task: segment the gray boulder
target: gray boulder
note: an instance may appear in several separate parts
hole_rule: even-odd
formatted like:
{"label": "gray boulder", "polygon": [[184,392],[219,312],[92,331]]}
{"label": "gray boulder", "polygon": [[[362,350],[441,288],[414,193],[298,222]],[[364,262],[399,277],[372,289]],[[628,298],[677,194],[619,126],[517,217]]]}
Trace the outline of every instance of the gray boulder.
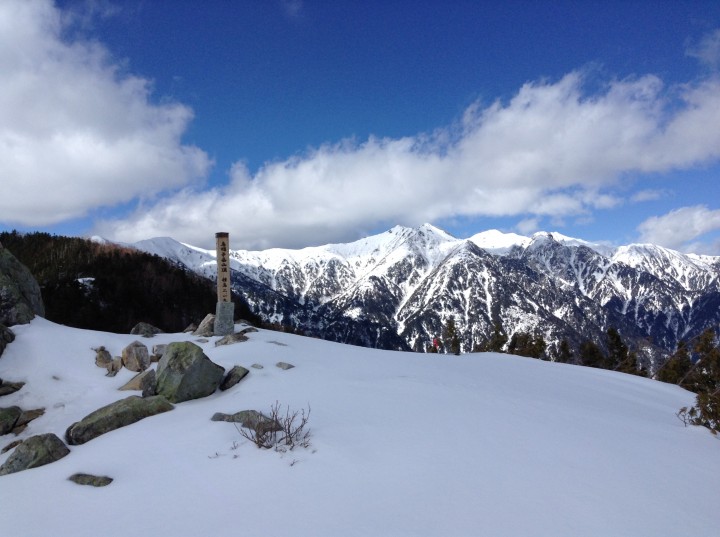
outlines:
{"label": "gray boulder", "polygon": [[12,326],[12,325],[29,323],[36,314],[44,317],[45,313],[39,285],[28,269],[14,257],[10,251],[0,245],[0,325]]}
{"label": "gray boulder", "polygon": [[132,328],[130,333],[133,335],[140,335],[144,337],[152,337],[157,334],[163,333],[162,330],[148,323],[144,322],[139,322]]}
{"label": "gray boulder", "polygon": [[151,416],[168,411],[174,408],[163,396],[157,396],[144,398],[137,396],[131,396],[100,408],[69,427],[65,433],[66,441],[71,445],[78,445],[83,444],[103,434],[131,424]]}
{"label": "gray boulder", "polygon": [[67,447],[55,434],[48,433],[30,437],[18,445],[2,466],[0,466],[0,476],[42,466],[53,462],[66,456],[70,451]]}
{"label": "gray boulder", "polygon": [[215,346],[229,345],[240,342],[244,342],[248,340],[248,337],[243,333],[233,333],[225,336],[215,342]]}
{"label": "gray boulder", "polygon": [[243,427],[266,432],[269,431],[279,431],[283,429],[279,422],[268,417],[256,410],[244,410],[232,414],[216,413],[211,417],[211,421],[221,421],[225,422],[238,423]]}
{"label": "gray boulder", "polygon": [[123,366],[121,357],[116,357],[106,366],[107,372],[106,376],[113,377],[121,370]]}
{"label": "gray boulder", "polygon": [[227,390],[231,388],[240,382],[249,372],[249,370],[241,366],[236,365],[231,369],[225,377],[220,385],[220,390],[223,391]]}
{"label": "gray boulder", "polygon": [[279,369],[286,370],[291,369],[295,367],[294,365],[289,363],[283,362],[282,361],[277,363],[276,362],[276,367],[281,368]]}
{"label": "gray boulder", "polygon": [[157,344],[152,346],[152,351],[151,362],[157,362],[161,359],[165,352],[168,344]]}
{"label": "gray boulder", "polygon": [[10,433],[15,427],[18,420],[22,414],[22,409],[18,405],[5,408],[0,408],[0,435],[4,435]]}
{"label": "gray boulder", "polygon": [[208,314],[203,320],[195,331],[193,331],[191,335],[205,337],[209,337],[214,335],[214,330],[215,314]]}
{"label": "gray boulder", "polygon": [[0,380],[0,396],[9,395],[18,391],[26,384],[23,382],[9,382]]}
{"label": "gray boulder", "polygon": [[2,324],[0,324],[0,357],[8,344],[14,341],[15,337],[14,333],[8,328]]}
{"label": "gray boulder", "polygon": [[155,395],[156,377],[156,372],[152,369],[148,369],[136,375],[118,390],[132,390],[143,391],[143,397]]}
{"label": "gray boulder", "polygon": [[45,408],[39,408],[37,409],[23,411],[16,422],[12,432],[17,435],[18,434],[25,430],[30,422],[45,414]]}
{"label": "gray boulder", "polygon": [[81,473],[72,474],[68,479],[73,482],[80,485],[85,485],[97,487],[101,487],[106,486],[112,483],[113,479],[107,476],[97,476],[90,474]]}
{"label": "gray boulder", "polygon": [[225,372],[224,368],[213,362],[205,355],[200,347],[191,342],[175,342],[169,344],[164,355],[158,364],[156,390],[159,395],[163,395],[170,401],[175,403],[208,396],[216,391],[222,381]]}
{"label": "gray boulder", "polygon": [[135,341],[123,349],[122,354],[122,365],[129,370],[135,372],[143,371],[148,368],[151,362],[150,359],[148,349],[144,344],[138,341]]}
{"label": "gray boulder", "polygon": [[106,350],[104,346],[101,346],[94,350],[96,351],[95,364],[99,367],[107,368],[110,363],[112,362],[113,358],[109,351]]}

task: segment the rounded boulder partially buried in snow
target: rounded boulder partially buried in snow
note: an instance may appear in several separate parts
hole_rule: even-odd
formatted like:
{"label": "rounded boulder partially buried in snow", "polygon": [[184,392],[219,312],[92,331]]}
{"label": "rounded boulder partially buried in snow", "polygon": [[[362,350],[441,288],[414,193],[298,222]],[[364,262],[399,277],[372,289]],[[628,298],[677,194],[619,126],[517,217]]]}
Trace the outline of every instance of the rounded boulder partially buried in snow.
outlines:
{"label": "rounded boulder partially buried in snow", "polygon": [[176,403],[208,396],[216,391],[223,379],[225,369],[219,365],[214,363],[205,355],[200,347],[191,342],[175,342],[168,345],[162,358],[158,364],[156,394],[165,396],[169,401]]}

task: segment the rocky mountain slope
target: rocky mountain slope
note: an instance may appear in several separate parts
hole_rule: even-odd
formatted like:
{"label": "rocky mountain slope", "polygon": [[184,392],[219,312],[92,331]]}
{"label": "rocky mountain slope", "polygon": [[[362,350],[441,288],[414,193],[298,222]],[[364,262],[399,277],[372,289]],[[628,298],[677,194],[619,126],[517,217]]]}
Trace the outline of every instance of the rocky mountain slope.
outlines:
{"label": "rocky mountain slope", "polygon": [[[720,258],[684,254],[653,245],[631,245],[615,248],[545,232],[528,237],[491,231],[460,240],[428,224],[415,229],[400,227],[355,242],[294,250],[274,249],[259,252],[231,251],[232,282],[235,294],[267,321],[302,329],[306,333],[341,342],[381,348],[426,350],[435,337],[441,338],[450,318],[457,326],[462,353],[478,348],[498,329],[510,338],[515,332],[541,335],[547,343],[550,357],[564,338],[574,350],[586,339],[602,344],[607,329],[613,327],[650,361],[673,351],[679,341],[690,338],[720,322]],[[137,242],[133,247],[165,257],[212,279],[215,273],[215,253],[165,238]]]}

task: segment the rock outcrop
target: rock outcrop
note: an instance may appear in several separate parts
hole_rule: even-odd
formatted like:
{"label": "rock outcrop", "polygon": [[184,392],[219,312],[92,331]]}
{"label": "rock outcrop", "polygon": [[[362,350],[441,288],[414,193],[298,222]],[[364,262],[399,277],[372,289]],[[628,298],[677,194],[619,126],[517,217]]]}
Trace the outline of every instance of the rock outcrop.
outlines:
{"label": "rock outcrop", "polygon": [[143,371],[149,367],[151,362],[147,346],[138,341],[134,341],[122,350],[122,365],[129,370],[135,372],[139,372]]}
{"label": "rock outcrop", "polygon": [[110,363],[112,362],[113,358],[109,351],[108,352],[104,346],[101,346],[95,349],[96,353],[95,363],[98,367],[107,368]]}
{"label": "rock outcrop", "polygon": [[257,410],[244,410],[232,414],[216,413],[211,417],[211,421],[219,421],[235,423],[239,423],[242,427],[262,431],[278,431],[282,430],[282,426],[278,421],[266,416]]}
{"label": "rock outcrop", "polygon": [[13,256],[11,252],[0,245],[0,325],[11,326],[17,324],[25,324],[31,321],[36,314],[41,316],[45,314],[39,285],[28,269]]}
{"label": "rock outcrop", "polygon": [[213,362],[205,355],[200,347],[191,342],[175,342],[169,344],[164,355],[158,364],[156,390],[158,394],[164,396],[170,401],[175,403],[208,396],[216,391],[222,381],[225,372],[224,368]]}
{"label": "rock outcrop", "polygon": [[228,345],[240,342],[244,342],[248,340],[248,337],[243,333],[233,333],[225,336],[215,342],[215,347],[219,346]]}
{"label": "rock outcrop", "polygon": [[223,391],[227,390],[231,388],[240,382],[249,372],[249,370],[241,366],[236,365],[229,371],[225,377],[220,385],[220,390]]}
{"label": "rock outcrop", "polygon": [[103,434],[131,424],[151,416],[168,411],[174,408],[163,396],[157,396],[144,398],[137,396],[131,396],[105,406],[93,412],[68,428],[65,435],[68,444],[73,445],[83,444]]}
{"label": "rock outcrop", "polygon": [[144,337],[152,337],[157,334],[163,333],[162,330],[148,323],[144,322],[140,322],[132,328],[130,333],[133,335],[140,335]]}
{"label": "rock outcrop", "polygon": [[106,476],[96,476],[91,474],[81,473],[77,473],[70,476],[68,480],[80,485],[86,485],[96,487],[103,487],[108,485],[113,482],[113,478]]}
{"label": "rock outcrop", "polygon": [[0,396],[9,395],[18,391],[26,384],[23,382],[10,382],[0,379]]}
{"label": "rock outcrop", "polygon": [[215,314],[207,314],[196,330],[192,332],[192,335],[197,336],[205,337],[209,337],[214,335]]}
{"label": "rock outcrop", "polygon": [[22,414],[22,409],[18,405],[5,408],[0,408],[0,435],[4,435],[10,433],[14,428],[18,420]]}
{"label": "rock outcrop", "polygon": [[1,356],[7,345],[13,341],[14,341],[15,337],[14,333],[8,328],[2,324],[0,324],[0,356]]}
{"label": "rock outcrop", "polygon": [[70,451],[64,443],[54,434],[48,433],[30,437],[17,446],[2,466],[0,466],[0,476],[17,472],[45,465],[56,461],[68,455]]}
{"label": "rock outcrop", "polygon": [[126,384],[119,388],[119,390],[131,390],[142,391],[144,397],[155,395],[156,387],[156,372],[152,369],[148,369],[131,378]]}

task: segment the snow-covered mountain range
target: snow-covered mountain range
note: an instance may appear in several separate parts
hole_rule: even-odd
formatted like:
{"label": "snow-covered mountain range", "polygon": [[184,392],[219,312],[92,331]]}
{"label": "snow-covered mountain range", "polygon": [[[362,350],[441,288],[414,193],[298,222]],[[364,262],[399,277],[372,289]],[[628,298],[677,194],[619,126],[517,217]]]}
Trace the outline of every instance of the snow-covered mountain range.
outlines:
{"label": "snow-covered mountain range", "polygon": [[[680,340],[687,339],[720,322],[720,258],[681,253],[655,245],[641,244],[613,247],[545,232],[530,237],[490,230],[466,239],[458,239],[427,223],[419,228],[395,227],[386,232],[350,243],[311,247],[298,250],[231,251],[232,287],[239,300],[244,300],[267,321],[300,329],[308,334],[342,342],[380,348],[425,350],[435,337],[440,337],[450,317],[458,328],[463,353],[470,351],[487,339],[498,325],[510,338],[516,331],[544,336],[551,356],[563,338],[574,348],[589,339],[602,345],[607,329],[614,326],[632,347],[651,358],[672,352]],[[163,257],[212,279],[216,274],[215,253],[166,238],[157,238],[135,243],[134,247]]]}

